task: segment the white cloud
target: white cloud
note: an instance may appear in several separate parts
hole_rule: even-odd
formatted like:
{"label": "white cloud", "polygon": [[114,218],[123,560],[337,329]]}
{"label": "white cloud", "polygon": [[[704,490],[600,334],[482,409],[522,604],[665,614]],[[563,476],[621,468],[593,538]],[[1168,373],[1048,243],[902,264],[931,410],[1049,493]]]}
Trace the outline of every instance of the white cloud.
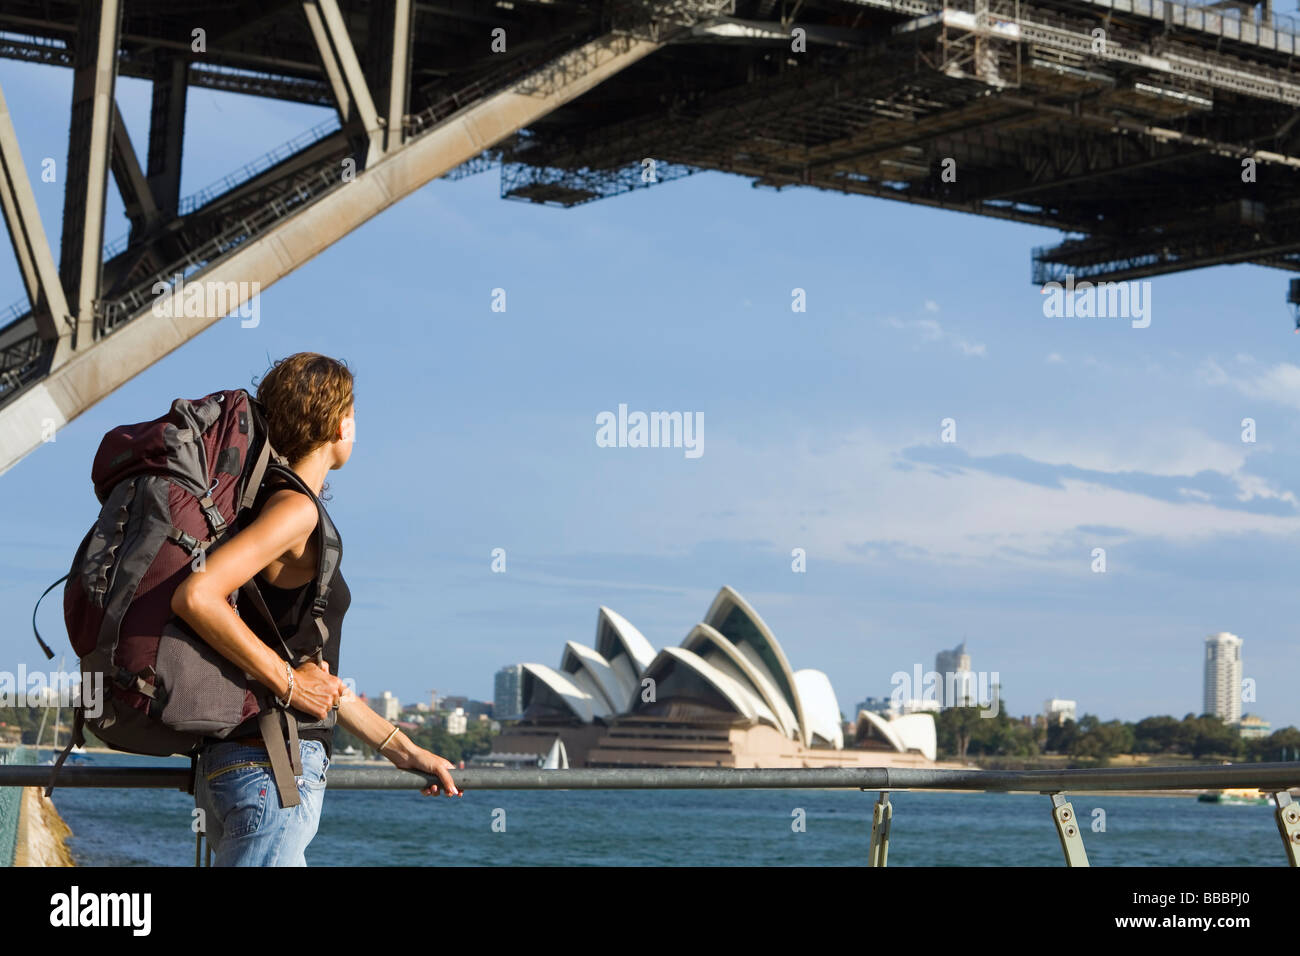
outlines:
{"label": "white cloud", "polygon": [[1064,363],[1063,357],[1058,352],[1052,352],[1046,357],[1045,361],[1050,364]]}
{"label": "white cloud", "polygon": [[936,313],[940,312],[940,307],[937,302],[931,299],[927,299],[924,303],[924,308],[927,312]]}
{"label": "white cloud", "polygon": [[901,320],[895,317],[890,317],[885,320],[890,326],[900,329],[910,329],[918,331],[923,342],[937,342],[946,343],[967,356],[987,357],[987,347],[982,343],[974,343],[955,333],[945,330],[938,320],[926,318],[913,320]]}
{"label": "white cloud", "polygon": [[[623,502],[609,514],[587,514],[589,527],[602,528],[615,521],[632,541],[672,551],[698,541],[763,541],[785,550],[797,546],[832,560],[862,562],[864,542],[890,542],[923,560],[962,564],[996,562],[1069,572],[1087,567],[1087,552],[1062,558],[1061,545],[1078,541],[1078,526],[1096,525],[1124,529],[1125,535],[1185,543],[1217,536],[1262,533],[1300,536],[1300,515],[1257,514],[1218,505],[1199,489],[1186,488],[1181,500],[1166,500],[1090,479],[1064,477],[1059,484],[1036,483],[953,463],[960,471],[904,461],[901,452],[919,441],[862,430],[835,436],[812,436],[758,443],[713,439],[697,475],[668,483],[620,475]],[[1244,451],[1188,430],[1162,429],[1147,435],[1114,436],[1100,430],[1093,434],[960,442],[970,455],[1023,454],[1035,461],[1071,465],[1108,474],[1194,475],[1207,470],[1228,476],[1237,484],[1237,499],[1270,498],[1297,504],[1294,495],[1244,471]],[[593,511],[605,510],[605,498],[592,494]],[[628,500],[638,500],[638,508],[626,509]]]}
{"label": "white cloud", "polygon": [[1233,388],[1245,397],[1276,404],[1293,409],[1300,409],[1300,366],[1285,362],[1264,368],[1246,356],[1239,355],[1236,360],[1248,369],[1239,374],[1230,373],[1212,359],[1206,361],[1201,370],[1201,378],[1204,383],[1213,386],[1227,386]]}
{"label": "white cloud", "polygon": [[1021,455],[1034,461],[1112,474],[1135,472],[1163,476],[1193,476],[1206,471],[1232,475],[1242,472],[1252,447],[1243,443],[1218,441],[1195,429],[1175,426],[1139,427],[1120,429],[1113,427],[1071,426],[1067,429],[1027,432],[1010,430],[976,433],[968,431],[962,436],[961,445],[974,458],[1008,454]]}

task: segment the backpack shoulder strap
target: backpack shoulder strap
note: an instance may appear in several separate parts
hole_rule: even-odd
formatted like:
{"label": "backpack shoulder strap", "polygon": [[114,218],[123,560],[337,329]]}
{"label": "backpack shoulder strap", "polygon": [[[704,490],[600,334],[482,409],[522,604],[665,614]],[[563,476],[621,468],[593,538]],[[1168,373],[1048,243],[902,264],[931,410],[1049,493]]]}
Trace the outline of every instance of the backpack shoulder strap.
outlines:
{"label": "backpack shoulder strap", "polygon": [[324,622],[323,617],[328,605],[331,587],[341,559],[342,545],[338,531],[318,497],[292,469],[279,463],[273,463],[267,467],[268,479],[273,475],[283,478],[293,487],[305,494],[315,503],[318,514],[318,524],[316,530],[319,534],[317,573],[313,580],[314,588],[310,609],[318,637],[316,655],[319,660],[329,637],[328,627]]}
{"label": "backpack shoulder strap", "polygon": [[72,733],[65,747],[53,765],[49,782],[44,793],[45,797],[50,797],[55,787],[60,770],[69,755],[75,747],[84,747],[85,743],[84,730],[84,712],[81,704],[79,701],[74,708],[74,716]]}

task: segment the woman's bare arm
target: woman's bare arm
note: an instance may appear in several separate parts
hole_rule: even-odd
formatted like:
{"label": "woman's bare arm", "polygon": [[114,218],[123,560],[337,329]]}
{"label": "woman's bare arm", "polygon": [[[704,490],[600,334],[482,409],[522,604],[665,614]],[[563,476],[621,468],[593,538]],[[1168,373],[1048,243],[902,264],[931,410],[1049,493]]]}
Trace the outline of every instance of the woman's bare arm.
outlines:
{"label": "woman's bare arm", "polygon": [[449,761],[416,745],[401,731],[355,696],[345,692],[338,710],[338,723],[373,748],[378,750],[398,768],[413,770],[437,777],[440,783],[431,785],[422,791],[427,795],[435,795],[441,792],[449,796],[460,796],[463,792],[458,790],[450,773],[453,766]]}
{"label": "woman's bare arm", "polygon": [[[285,555],[301,555],[319,517],[315,505],[301,494],[273,495],[256,519],[206,556],[202,570],[191,573],[174,592],[170,608],[219,653],[283,699],[289,692],[289,678],[284,660],[248,628],[226,598],[273,561]],[[339,679],[313,662],[294,669],[292,706],[318,719],[324,718],[343,689]]]}

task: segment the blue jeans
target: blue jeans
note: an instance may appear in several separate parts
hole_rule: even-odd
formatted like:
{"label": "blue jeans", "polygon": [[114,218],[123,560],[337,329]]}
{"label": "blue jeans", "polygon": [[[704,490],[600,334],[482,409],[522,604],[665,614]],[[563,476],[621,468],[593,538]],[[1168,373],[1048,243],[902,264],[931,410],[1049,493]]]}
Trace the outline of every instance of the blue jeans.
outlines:
{"label": "blue jeans", "polygon": [[329,762],[323,743],[316,740],[299,740],[303,775],[296,778],[300,804],[286,809],[281,806],[266,749],[233,742],[213,743],[200,750],[195,787],[195,806],[202,811],[201,821],[214,854],[214,866],[306,866],[305,849],[317,831]]}

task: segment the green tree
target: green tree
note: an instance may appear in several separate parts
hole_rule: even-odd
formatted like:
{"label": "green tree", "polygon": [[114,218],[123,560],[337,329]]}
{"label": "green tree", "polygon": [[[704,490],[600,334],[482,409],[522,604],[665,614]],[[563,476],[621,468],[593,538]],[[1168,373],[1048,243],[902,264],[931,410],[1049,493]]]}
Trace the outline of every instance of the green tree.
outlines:
{"label": "green tree", "polygon": [[1134,753],[1161,754],[1171,752],[1177,744],[1178,738],[1179,721],[1170,715],[1147,717],[1137,722],[1134,728],[1135,736]]}

